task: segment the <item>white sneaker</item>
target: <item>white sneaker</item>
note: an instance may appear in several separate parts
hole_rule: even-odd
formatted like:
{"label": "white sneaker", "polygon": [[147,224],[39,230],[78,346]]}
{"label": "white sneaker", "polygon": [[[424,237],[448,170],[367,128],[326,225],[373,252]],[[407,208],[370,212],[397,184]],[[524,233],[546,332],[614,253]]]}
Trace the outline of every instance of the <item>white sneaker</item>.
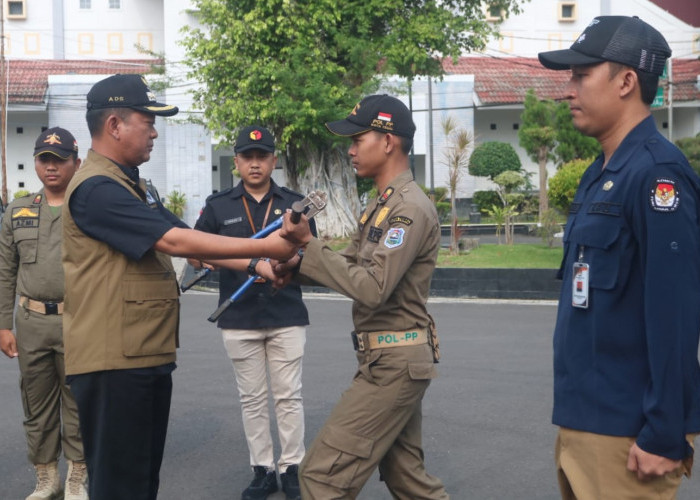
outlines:
{"label": "white sneaker", "polygon": [[35,489],[25,500],[54,500],[60,498],[63,492],[62,490],[58,471],[57,462],[53,462],[48,464],[34,464],[37,479],[37,483]]}
{"label": "white sneaker", "polygon": [[88,500],[88,495],[86,487],[87,479],[87,470],[85,462],[76,462],[68,460],[68,469],[65,486],[65,500]]}

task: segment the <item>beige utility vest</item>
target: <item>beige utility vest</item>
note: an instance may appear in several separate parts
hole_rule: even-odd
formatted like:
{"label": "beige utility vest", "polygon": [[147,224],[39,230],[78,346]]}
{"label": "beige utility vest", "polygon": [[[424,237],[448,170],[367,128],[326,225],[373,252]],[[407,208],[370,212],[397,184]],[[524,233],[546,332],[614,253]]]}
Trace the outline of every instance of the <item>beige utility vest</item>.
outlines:
{"label": "beige utility vest", "polygon": [[90,150],[85,161],[68,186],[63,211],[63,234],[62,259],[65,276],[65,299],[63,323],[66,374],[78,374],[105,370],[138,368],[158,366],[175,361],[178,341],[179,313],[179,291],[174,270],[169,256],[151,249],[138,261],[132,260],[103,242],[91,238],[77,227],[69,209],[71,195],[82,182],[93,176],[107,176],[122,185],[137,198],[147,205],[145,189],[133,183],[119,167],[108,159]]}

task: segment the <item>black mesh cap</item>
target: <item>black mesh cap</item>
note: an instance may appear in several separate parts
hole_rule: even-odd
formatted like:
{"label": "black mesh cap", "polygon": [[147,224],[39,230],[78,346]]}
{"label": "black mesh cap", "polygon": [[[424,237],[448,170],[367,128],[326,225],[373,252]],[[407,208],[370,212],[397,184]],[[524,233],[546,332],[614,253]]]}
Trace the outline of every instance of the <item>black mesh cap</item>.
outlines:
{"label": "black mesh cap", "polygon": [[358,103],[345,119],[326,123],[326,127],[334,134],[347,137],[361,134],[370,130],[376,130],[381,132],[390,133],[409,138],[413,138],[416,128],[409,110],[403,102],[392,96],[385,94],[368,96]]}
{"label": "black mesh cap", "polygon": [[538,55],[541,64],[550,69],[559,70],[568,69],[574,65],[586,65],[608,61],[623,64],[638,70],[660,76],[664,69],[666,60],[671,56],[671,49],[662,34],[653,27],[636,17],[618,16],[601,16],[594,19],[569,49],[543,52]]}

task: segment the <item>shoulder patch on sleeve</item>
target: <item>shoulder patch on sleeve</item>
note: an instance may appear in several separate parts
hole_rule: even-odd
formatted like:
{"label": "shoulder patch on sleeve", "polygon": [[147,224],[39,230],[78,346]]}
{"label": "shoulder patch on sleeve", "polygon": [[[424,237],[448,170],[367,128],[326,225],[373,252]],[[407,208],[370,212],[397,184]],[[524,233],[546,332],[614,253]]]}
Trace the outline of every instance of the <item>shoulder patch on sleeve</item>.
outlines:
{"label": "shoulder patch on sleeve", "polygon": [[399,223],[403,224],[407,226],[411,225],[414,221],[410,218],[405,216],[402,216],[398,215],[400,216],[395,216],[390,218],[389,220],[389,224],[391,225]]}
{"label": "shoulder patch on sleeve", "polygon": [[649,195],[649,199],[651,207],[653,210],[661,212],[673,212],[677,210],[680,202],[680,193],[674,180],[666,178],[657,178],[652,184]]}
{"label": "shoulder patch on sleeve", "polygon": [[384,243],[387,248],[394,248],[399,246],[403,243],[405,231],[403,228],[390,228],[387,233]]}

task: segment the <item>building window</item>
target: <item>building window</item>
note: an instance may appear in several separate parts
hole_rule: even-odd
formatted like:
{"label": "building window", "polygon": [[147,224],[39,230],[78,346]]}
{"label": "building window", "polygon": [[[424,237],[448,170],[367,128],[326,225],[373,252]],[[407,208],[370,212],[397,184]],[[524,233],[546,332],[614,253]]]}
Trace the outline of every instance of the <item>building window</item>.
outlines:
{"label": "building window", "polygon": [[503,9],[502,9],[497,5],[488,5],[486,8],[486,20],[492,22],[498,22],[503,21],[505,13]]}
{"label": "building window", "polygon": [[17,127],[16,129],[16,133],[19,134],[23,134],[23,127]]}
{"label": "building window", "polygon": [[497,129],[497,125],[495,123],[491,123],[490,126],[490,130],[495,130]]}
{"label": "building window", "polygon": [[120,0],[109,0],[109,8],[112,9],[120,9]]}
{"label": "building window", "polygon": [[26,9],[25,0],[6,0],[5,5],[5,11],[7,19],[26,19]]}
{"label": "building window", "polygon": [[559,33],[549,33],[547,39],[547,50],[557,50],[562,49],[562,35]]}
{"label": "building window", "polygon": [[519,128],[519,123],[514,123],[512,128],[514,129],[512,130],[518,130]]}
{"label": "building window", "polygon": [[122,34],[116,33],[111,33],[107,35],[108,49],[109,54],[121,54],[123,51],[123,39]]}
{"label": "building window", "polygon": [[78,54],[93,54],[94,39],[93,35],[88,33],[88,34],[83,33],[78,35]]}
{"label": "building window", "polygon": [[82,9],[91,9],[91,0],[80,0],[79,3],[79,8]]}
{"label": "building window", "polygon": [[558,20],[561,22],[574,22],[577,18],[577,9],[576,2],[570,1],[560,1],[558,4]]}
{"label": "building window", "polygon": [[137,33],[137,45],[147,51],[153,51],[153,37],[151,33]]}
{"label": "building window", "polygon": [[18,182],[18,186],[19,188],[23,188],[25,187],[25,183],[23,181],[19,181],[21,182]]}
{"label": "building window", "polygon": [[18,164],[18,170],[24,170],[24,164],[20,164],[22,163]]}
{"label": "building window", "polygon": [[40,54],[40,35],[36,33],[24,33],[24,53],[27,55],[36,55]]}
{"label": "building window", "polygon": [[512,53],[514,49],[513,42],[514,40],[512,32],[501,32],[501,36],[499,40],[499,49],[501,52]]}

